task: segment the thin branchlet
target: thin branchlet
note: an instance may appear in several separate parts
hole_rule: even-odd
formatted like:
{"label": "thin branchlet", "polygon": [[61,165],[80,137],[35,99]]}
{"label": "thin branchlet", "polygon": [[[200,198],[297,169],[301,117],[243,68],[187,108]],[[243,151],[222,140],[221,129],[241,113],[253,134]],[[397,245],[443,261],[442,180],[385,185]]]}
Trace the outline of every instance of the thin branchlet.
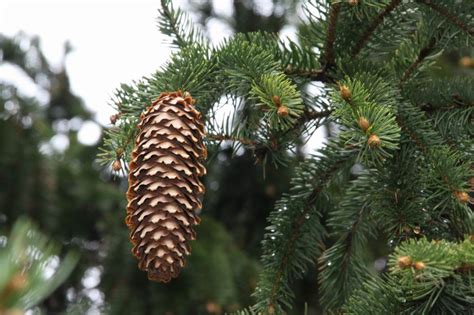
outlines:
{"label": "thin branchlet", "polygon": [[316,81],[326,83],[333,83],[335,79],[328,75],[326,68],[320,69],[313,69],[309,70],[303,69],[294,69],[288,66],[285,70],[285,74],[290,75],[295,75],[300,77],[309,79],[312,81]]}
{"label": "thin branchlet", "polygon": [[431,8],[431,9],[447,19],[452,23],[471,36],[474,35],[474,29],[466,24],[461,20],[457,18],[454,14],[445,9],[445,8],[434,3],[430,0],[417,0],[417,2],[425,5]]}
{"label": "thin branchlet", "polygon": [[370,24],[369,26],[355,45],[352,51],[352,55],[353,57],[357,56],[368,41],[374,32],[378,27],[391,12],[397,8],[397,6],[401,4],[402,0],[391,0],[389,4],[385,8],[385,9],[376,16]]}
{"label": "thin branchlet", "polygon": [[284,250],[283,258],[281,260],[275,277],[273,281],[272,289],[269,298],[269,305],[273,306],[276,304],[278,292],[281,285],[281,279],[286,268],[288,261],[294,250],[294,245],[298,238],[299,238],[302,226],[306,221],[306,217],[314,205],[321,191],[324,187],[331,179],[338,170],[340,170],[341,166],[351,158],[351,155],[346,155],[331,167],[324,173],[317,176],[318,184],[313,189],[311,193],[304,203],[305,205],[303,210],[296,218],[292,225],[291,234],[288,236],[289,240]]}
{"label": "thin branchlet", "polygon": [[336,26],[341,7],[341,3],[334,3],[331,7],[330,11],[328,27],[324,56],[326,62],[325,64],[325,68],[329,68],[333,66],[335,61],[334,60],[334,44],[336,36]]}
{"label": "thin branchlet", "polygon": [[329,109],[328,110],[318,111],[305,111],[303,117],[305,121],[308,121],[318,119],[326,118],[330,116],[333,111],[334,110]]}
{"label": "thin branchlet", "polygon": [[220,134],[209,134],[209,133],[205,135],[206,138],[213,141],[228,141],[239,142],[245,145],[252,146],[258,145],[257,144],[257,142],[253,140],[247,138],[241,137],[235,137],[230,135]]}
{"label": "thin branchlet", "polygon": [[176,16],[170,11],[170,8],[167,0],[162,0],[161,3],[163,17],[169,21],[169,26],[171,27],[173,35],[175,36],[176,40],[178,46],[181,47],[185,46],[188,42],[181,36],[181,32],[180,28],[177,24]]}
{"label": "thin branchlet", "polygon": [[435,37],[433,37],[426,46],[421,49],[416,59],[405,71],[400,80],[399,85],[401,86],[413,75],[415,71],[423,61],[426,57],[427,57],[432,53],[436,46],[437,41]]}

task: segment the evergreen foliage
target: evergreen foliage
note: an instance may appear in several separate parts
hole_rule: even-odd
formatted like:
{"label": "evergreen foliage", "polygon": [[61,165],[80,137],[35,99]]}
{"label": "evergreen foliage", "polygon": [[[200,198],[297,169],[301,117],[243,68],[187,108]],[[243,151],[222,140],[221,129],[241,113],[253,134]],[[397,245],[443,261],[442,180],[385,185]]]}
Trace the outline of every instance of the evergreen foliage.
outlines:
{"label": "evergreen foliage", "polygon": [[38,231],[36,227],[29,221],[23,218],[17,221],[13,227],[9,236],[5,238],[1,245],[0,260],[0,268],[2,271],[0,275],[0,313],[5,314],[12,314],[16,311],[21,313],[35,306],[50,295],[58,286],[62,284],[71,272],[76,264],[78,259],[78,254],[70,253],[61,260],[58,256],[61,248]]}
{"label": "evergreen foliage", "polygon": [[[344,1],[312,0],[304,5],[305,19],[297,42],[280,41],[276,36],[264,33],[238,34],[216,46],[211,46],[183,12],[173,8],[170,1],[163,0],[159,26],[162,32],[169,35],[175,51],[169,62],[154,74],[131,86],[127,85],[117,91],[118,126],[109,132],[102,157],[104,163],[111,163],[118,158],[128,162],[139,115],[162,91],[184,90],[191,93],[205,117],[208,142],[232,141],[254,152],[257,162],[285,165],[293,158],[300,142],[305,140],[321,125],[338,126],[324,148],[309,156],[294,170],[289,192],[282,197],[268,217],[268,225],[262,243],[262,270],[253,296],[257,302],[245,313],[282,314],[291,311],[294,299],[292,281],[302,277],[314,263],[319,265],[319,285],[323,307],[327,313],[374,314],[469,314],[473,308],[472,255],[473,214],[469,204],[473,173],[472,137],[473,117],[472,70],[437,73],[447,52],[472,53],[473,22],[472,15],[474,4],[470,1],[427,0],[409,1]],[[387,270],[381,274],[371,268],[371,244],[378,238],[387,239],[390,256]],[[223,102],[234,106],[234,111],[219,123],[216,113]],[[317,93],[307,87],[313,82],[318,82]]]}

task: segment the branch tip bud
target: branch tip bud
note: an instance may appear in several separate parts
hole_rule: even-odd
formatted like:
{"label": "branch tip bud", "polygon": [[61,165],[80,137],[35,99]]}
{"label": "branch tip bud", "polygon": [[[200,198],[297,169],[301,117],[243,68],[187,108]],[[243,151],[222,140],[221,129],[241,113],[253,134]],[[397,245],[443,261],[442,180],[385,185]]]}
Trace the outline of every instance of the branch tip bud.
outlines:
{"label": "branch tip bud", "polygon": [[287,107],[283,105],[282,105],[278,108],[277,112],[278,116],[283,117],[284,117],[288,116],[289,112],[289,111]]}
{"label": "branch tip bud", "polygon": [[412,260],[410,256],[402,256],[397,258],[397,263],[400,269],[404,269],[410,267],[412,264]]}
{"label": "branch tip bud", "polygon": [[120,160],[115,160],[112,165],[112,170],[115,171],[120,171],[122,167],[121,164]]}
{"label": "branch tip bud", "polygon": [[419,261],[415,263],[414,266],[416,270],[422,270],[426,268],[426,267],[425,263],[424,263],[420,261]]}
{"label": "branch tip bud", "polygon": [[369,129],[370,125],[369,121],[365,117],[361,116],[358,120],[358,126],[365,132]]}
{"label": "branch tip bud", "polygon": [[280,107],[282,105],[281,102],[281,98],[279,96],[275,95],[272,98],[273,103],[278,107]]}
{"label": "branch tip bud", "polygon": [[371,134],[368,139],[368,143],[369,147],[373,148],[378,147],[381,145],[381,139],[375,134]]}
{"label": "branch tip bud", "polygon": [[463,191],[455,191],[454,193],[455,197],[459,202],[464,204],[468,202],[469,200],[469,194],[467,192]]}
{"label": "branch tip bud", "polygon": [[339,90],[340,88],[340,94],[342,98],[346,101],[349,101],[351,99],[352,95],[352,94],[349,88],[345,85],[340,85]]}

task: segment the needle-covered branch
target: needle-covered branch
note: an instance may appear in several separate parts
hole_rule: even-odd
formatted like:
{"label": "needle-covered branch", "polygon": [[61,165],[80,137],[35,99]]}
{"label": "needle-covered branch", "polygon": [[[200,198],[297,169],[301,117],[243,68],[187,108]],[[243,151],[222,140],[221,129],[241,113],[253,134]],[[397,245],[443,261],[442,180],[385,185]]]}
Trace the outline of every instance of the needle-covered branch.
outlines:
{"label": "needle-covered branch", "polygon": [[292,182],[292,188],[289,194],[285,195],[275,206],[274,210],[269,217],[269,225],[266,229],[267,233],[262,243],[263,247],[262,262],[264,267],[254,295],[258,303],[253,307],[256,312],[280,314],[284,308],[290,308],[293,295],[289,286],[289,282],[296,278],[300,278],[320,252],[324,231],[320,221],[320,217],[324,211],[324,188],[338,172],[353,161],[354,153],[349,150],[340,150],[336,145],[332,145],[321,152],[321,158],[314,157],[300,165]]}
{"label": "needle-covered branch", "polygon": [[467,314],[472,310],[474,298],[472,284],[474,278],[472,270],[474,263],[474,242],[469,238],[459,243],[443,241],[410,240],[399,245],[391,256],[388,263],[389,272],[385,278],[373,278],[365,282],[362,288],[353,295],[345,307],[345,314],[362,314],[366,312],[373,314],[429,314],[435,310],[441,314],[446,314],[451,312],[455,314]]}
{"label": "needle-covered branch", "polygon": [[[458,54],[469,54],[472,41],[472,5],[469,1],[429,0],[340,1],[318,0],[307,1],[302,8],[305,15],[296,41],[282,39],[276,34],[259,33],[237,34],[213,47],[206,41],[185,13],[162,0],[160,27],[176,49],[166,64],[150,76],[118,90],[114,101],[117,111],[106,137],[101,159],[119,166],[129,159],[141,113],[164,91],[190,92],[196,101],[194,105],[201,113],[207,142],[217,152],[222,141],[231,142],[234,149],[252,150],[258,162],[271,161],[280,166],[304,158],[294,172],[290,190],[276,204],[268,219],[269,224],[262,242],[262,269],[254,297],[256,302],[251,310],[243,310],[241,314],[283,314],[292,308],[295,297],[292,288],[293,280],[302,277],[319,258],[320,302],[326,312],[341,312],[351,314],[459,313],[473,306],[471,244],[463,238],[474,231],[474,217],[469,206],[473,172],[472,123],[474,98],[470,59],[457,66],[450,61]],[[387,246],[376,244],[390,254],[388,274],[380,276],[370,270],[373,263],[371,243],[375,236],[388,239]],[[302,154],[301,146],[323,124],[329,127],[328,143],[313,156]],[[431,240],[447,239],[441,246]]]}
{"label": "needle-covered branch", "polygon": [[373,34],[377,28],[391,12],[397,8],[402,2],[402,0],[391,0],[388,4],[372,21],[361,37],[359,39],[352,50],[352,55],[353,57],[357,56]]}

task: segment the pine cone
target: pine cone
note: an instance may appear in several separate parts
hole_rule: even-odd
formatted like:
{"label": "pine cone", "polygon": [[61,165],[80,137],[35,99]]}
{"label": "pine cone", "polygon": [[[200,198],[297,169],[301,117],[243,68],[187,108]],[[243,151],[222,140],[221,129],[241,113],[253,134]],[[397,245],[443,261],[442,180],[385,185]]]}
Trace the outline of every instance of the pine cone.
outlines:
{"label": "pine cone", "polygon": [[139,260],[139,268],[148,272],[148,279],[166,282],[177,277],[185,264],[185,256],[190,254],[189,241],[196,238],[193,226],[199,224],[200,220],[197,213],[202,208],[201,199],[205,189],[199,178],[205,174],[206,170],[202,163],[208,154],[203,143],[204,127],[201,121],[201,115],[193,106],[194,101],[189,94],[183,96],[180,91],[172,93],[162,93],[159,97],[141,116],[141,122],[137,125],[140,129],[132,155],[130,164],[129,187],[127,194],[128,201],[126,222],[130,231],[130,239],[134,246],[132,252]]}

